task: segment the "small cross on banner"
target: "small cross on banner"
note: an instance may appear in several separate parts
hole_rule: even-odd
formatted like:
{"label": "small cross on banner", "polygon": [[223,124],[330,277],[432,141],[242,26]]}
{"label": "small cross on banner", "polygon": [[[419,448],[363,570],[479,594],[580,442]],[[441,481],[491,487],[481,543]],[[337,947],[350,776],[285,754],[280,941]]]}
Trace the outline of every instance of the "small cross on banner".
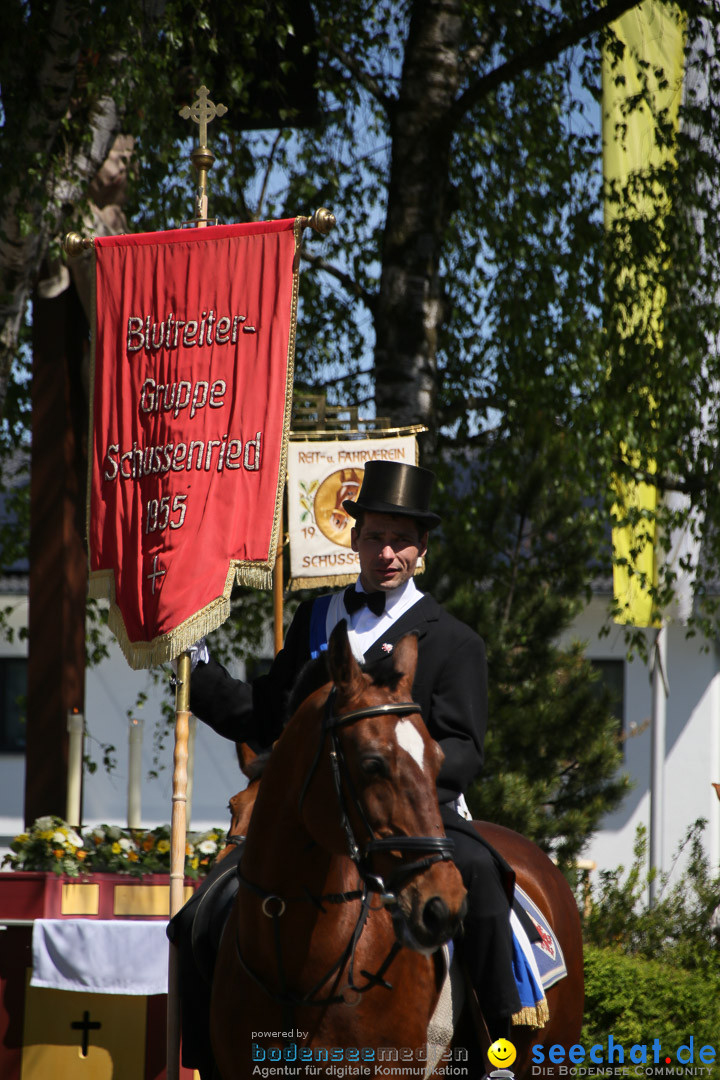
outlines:
{"label": "small cross on banner", "polygon": [[158,569],[158,560],[159,556],[155,555],[153,559],[153,567],[151,573],[147,574],[147,579],[151,581],[152,593],[155,594],[156,582],[157,579],[165,575],[167,571]]}

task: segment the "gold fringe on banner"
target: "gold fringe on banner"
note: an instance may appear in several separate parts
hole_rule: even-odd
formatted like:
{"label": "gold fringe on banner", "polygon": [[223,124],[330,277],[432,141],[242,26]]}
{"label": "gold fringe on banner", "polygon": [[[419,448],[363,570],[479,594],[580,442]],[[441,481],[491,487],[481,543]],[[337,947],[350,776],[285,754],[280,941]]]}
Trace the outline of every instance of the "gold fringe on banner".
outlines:
{"label": "gold fringe on banner", "polygon": [[[266,582],[272,580],[272,571],[250,564],[242,564],[232,560],[228,570],[223,593],[171,631],[148,642],[129,640],[120,609],[116,603],[114,571],[108,570],[95,573],[90,579],[88,592],[90,597],[109,600],[108,626],[115,636],[128,663],[134,669],[146,669],[175,659],[203,637],[221,626],[230,615],[230,596],[236,580],[258,587],[268,588],[267,584],[257,586],[256,581]],[[254,573],[256,576],[252,582],[238,576],[242,573]]]}
{"label": "gold fringe on banner", "polygon": [[250,587],[257,589],[268,590],[272,589],[273,581],[273,569],[266,564],[240,563],[235,563],[236,580],[238,585]]}
{"label": "gold fringe on banner", "polygon": [[315,589],[329,587],[338,587],[347,585],[353,583],[357,580],[357,574],[346,574],[342,575],[333,575],[314,577],[304,577],[292,578],[289,583],[289,588],[290,592],[305,589]]}
{"label": "gold fringe on banner", "polygon": [[534,1006],[526,1006],[512,1016],[512,1023],[515,1025],[522,1025],[537,1029],[544,1027],[550,1019],[549,1009],[546,998],[544,998]]}

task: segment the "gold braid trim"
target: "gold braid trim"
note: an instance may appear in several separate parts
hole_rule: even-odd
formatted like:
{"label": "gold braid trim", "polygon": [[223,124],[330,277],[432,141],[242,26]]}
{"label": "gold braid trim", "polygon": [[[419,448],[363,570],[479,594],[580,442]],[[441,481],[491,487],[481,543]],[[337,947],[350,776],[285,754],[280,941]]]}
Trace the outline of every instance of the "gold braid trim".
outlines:
{"label": "gold braid trim", "polygon": [[[314,577],[298,577],[289,579],[289,592],[306,589],[333,587],[339,587],[354,583],[357,579],[358,573],[350,574],[327,575]],[[425,569],[424,559],[420,556],[413,576],[421,574]]]}
{"label": "gold braid trim", "polygon": [[349,584],[354,583],[357,579],[357,574],[347,574],[343,575],[330,575],[314,577],[301,577],[290,579],[289,588],[290,592],[304,589],[310,589],[345,586]]}

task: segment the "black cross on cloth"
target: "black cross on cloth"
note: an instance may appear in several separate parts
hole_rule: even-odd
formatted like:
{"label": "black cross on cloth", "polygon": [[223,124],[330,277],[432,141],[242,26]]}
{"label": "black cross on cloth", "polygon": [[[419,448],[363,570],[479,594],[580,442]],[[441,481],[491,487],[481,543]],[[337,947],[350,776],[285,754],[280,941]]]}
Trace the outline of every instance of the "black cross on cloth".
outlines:
{"label": "black cross on cloth", "polygon": [[84,1010],[82,1021],[71,1022],[71,1030],[82,1030],[82,1056],[87,1058],[89,1045],[89,1031],[100,1029],[102,1025],[100,1022],[94,1022],[89,1019],[90,1015],[88,1010]]}

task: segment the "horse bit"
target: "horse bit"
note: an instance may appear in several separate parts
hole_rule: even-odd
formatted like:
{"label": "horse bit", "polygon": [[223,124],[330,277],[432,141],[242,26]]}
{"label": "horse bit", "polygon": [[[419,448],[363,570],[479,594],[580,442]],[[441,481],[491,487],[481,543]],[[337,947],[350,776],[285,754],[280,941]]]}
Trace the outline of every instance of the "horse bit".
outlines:
{"label": "horse bit", "polygon": [[[311,895],[287,899],[311,900],[324,912],[322,902],[342,903],[358,899],[362,901],[361,910],[349,943],[338,961],[310,991],[301,995],[288,990],[285,982],[278,921],[285,911],[286,900],[255,885],[244,878],[238,865],[239,884],[263,897],[262,912],[274,922],[278,972],[283,989],[277,993],[269,990],[259,976],[248,967],[242,956],[236,938],[236,952],[243,970],[271,997],[285,1006],[312,1005],[324,1006],[332,1003],[358,1004],[363,993],[377,984],[392,989],[383,976],[400,947],[396,940],[379,970],[374,974],[363,970],[360,974],[368,980],[365,986],[355,986],[353,970],[355,950],[369,915],[371,895],[378,894],[382,906],[398,908],[397,891],[404,880],[438,862],[452,860],[455,844],[448,837],[399,836],[377,837],[361,804],[347,766],[338,735],[338,728],[355,721],[375,716],[421,714],[421,707],[415,702],[390,703],[359,709],[339,716],[333,712],[336,690],[333,686],[326,703],[319,745],[300,794],[299,805],[301,809],[307,790],[321,758],[326,733],[331,737],[330,757],[333,780],[350,858],[356,867],[364,889],[315,897]],[[369,860],[372,855],[389,851],[426,855],[399,867],[387,881],[370,870]],[[352,807],[357,813],[370,838],[362,849],[353,831],[343,787],[348,790]],[[334,989],[348,960],[348,984],[340,994],[316,998],[315,994],[336,974]]]}

